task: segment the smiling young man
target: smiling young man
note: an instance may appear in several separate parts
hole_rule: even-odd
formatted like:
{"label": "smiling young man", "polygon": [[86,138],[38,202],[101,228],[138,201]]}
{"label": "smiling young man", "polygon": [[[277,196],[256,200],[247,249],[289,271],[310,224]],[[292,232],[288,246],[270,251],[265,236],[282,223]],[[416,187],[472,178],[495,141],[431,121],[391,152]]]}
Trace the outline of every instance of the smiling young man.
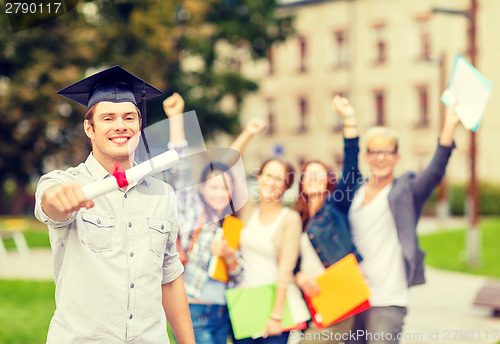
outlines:
{"label": "smiling young man", "polygon": [[154,178],[148,177],[134,184],[126,186],[92,200],[86,200],[82,190],[84,185],[107,178],[113,178],[116,166],[121,171],[132,166],[141,126],[141,117],[137,103],[162,93],[116,65],[70,86],[59,93],[88,107],[83,128],[92,145],[92,151],[85,162],[66,171],[56,170],[42,176],[37,187],[35,213],[37,218],[48,225],[54,260],[54,278],[56,286],[56,309],[48,330],[47,343],[167,343],[166,318],[171,325],[179,343],[195,343],[182,277],[183,268],[176,247],[178,227],[174,193],[170,186]]}
{"label": "smiling young man", "polygon": [[445,121],[434,157],[426,169],[419,173],[407,172],[398,178],[394,177],[394,169],[400,158],[398,151],[398,140],[394,132],[387,128],[378,127],[370,130],[366,137],[367,149],[365,158],[370,168],[370,176],[356,193],[349,211],[349,219],[353,241],[362,257],[360,266],[371,289],[371,308],[355,316],[354,325],[347,343],[398,343],[409,301],[409,287],[425,283],[423,262],[424,254],[419,247],[416,228],[424,203],[445,175],[445,169],[454,146],[453,137],[459,121],[454,112],[454,106],[447,109]]}
{"label": "smiling young man", "polygon": [[131,167],[131,154],[130,149],[137,146],[139,136],[141,119],[139,110],[132,102],[123,102],[117,103],[106,101],[95,104],[88,112],[84,122],[84,129],[86,134],[93,144],[93,156],[107,169],[113,170],[115,161],[120,164],[121,169],[126,169]]}

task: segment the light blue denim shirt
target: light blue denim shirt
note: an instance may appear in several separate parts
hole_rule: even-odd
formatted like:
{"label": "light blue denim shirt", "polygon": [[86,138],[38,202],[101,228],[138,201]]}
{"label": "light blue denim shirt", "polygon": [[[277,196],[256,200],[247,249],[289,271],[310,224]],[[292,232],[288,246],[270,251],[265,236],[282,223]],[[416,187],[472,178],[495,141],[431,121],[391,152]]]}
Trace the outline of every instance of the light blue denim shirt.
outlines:
{"label": "light blue denim shirt", "polygon": [[36,218],[48,225],[54,260],[54,278],[56,286],[56,309],[49,328],[47,343],[155,343],[169,343],[166,328],[166,319],[162,303],[161,285],[173,281],[182,274],[183,270],[176,247],[178,225],[174,193],[169,185],[153,178],[147,178],[135,185],[129,186],[126,191],[118,189],[95,199],[95,206],[88,210],[84,208],[72,214],[68,220],[61,222],[53,221],[41,210],[41,198],[46,189],[58,184],[76,181],[81,185],[112,177],[91,154],[86,162],[65,171],[54,171],[43,176],[37,186],[35,212]]}

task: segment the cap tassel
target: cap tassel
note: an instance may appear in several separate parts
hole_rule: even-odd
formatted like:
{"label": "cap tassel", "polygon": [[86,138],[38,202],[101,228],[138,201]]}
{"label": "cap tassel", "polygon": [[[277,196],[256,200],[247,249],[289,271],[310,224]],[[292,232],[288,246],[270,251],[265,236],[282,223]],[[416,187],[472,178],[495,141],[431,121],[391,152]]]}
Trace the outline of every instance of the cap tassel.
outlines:
{"label": "cap tassel", "polygon": [[146,151],[148,160],[151,159],[151,155],[148,143],[144,132],[144,128],[146,127],[147,121],[146,104],[145,97],[146,93],[145,88],[145,83],[143,79],[143,87],[141,95],[141,108],[142,120],[141,131],[141,135]]}

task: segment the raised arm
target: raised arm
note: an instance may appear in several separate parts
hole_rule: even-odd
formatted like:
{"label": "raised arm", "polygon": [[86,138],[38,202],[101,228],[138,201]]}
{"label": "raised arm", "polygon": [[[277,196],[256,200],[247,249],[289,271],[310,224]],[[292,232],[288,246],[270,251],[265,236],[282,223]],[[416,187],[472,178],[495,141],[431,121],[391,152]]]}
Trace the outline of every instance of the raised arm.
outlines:
{"label": "raised arm", "polygon": [[441,181],[445,174],[445,170],[451,153],[454,148],[454,144],[453,137],[460,121],[455,112],[456,104],[447,108],[443,127],[440,134],[439,143],[437,149],[433,158],[429,165],[420,173],[416,177],[412,185],[415,197],[418,203],[423,203],[429,197],[433,190]]}
{"label": "raised arm", "polygon": [[180,245],[183,250],[186,250],[189,244],[189,240],[192,232],[196,227],[196,223],[203,210],[203,206],[198,194],[197,189],[193,187],[196,183],[192,180],[190,160],[187,158],[188,148],[184,130],[184,122],[183,113],[185,104],[183,98],[177,93],[175,93],[163,101],[163,108],[170,122],[170,136],[169,147],[175,149],[181,158],[180,163],[168,171],[169,177],[169,183],[174,187],[177,199],[178,213],[178,217],[183,229],[179,235]]}
{"label": "raised arm", "polygon": [[458,117],[455,112],[456,107],[458,103],[456,103],[448,108],[447,106],[444,124],[440,134],[440,138],[439,141],[440,145],[447,147],[451,147],[453,144],[453,139],[457,128],[460,121]]}
{"label": "raised arm", "polygon": [[257,118],[252,118],[247,124],[242,132],[236,139],[233,143],[230,148],[235,150],[242,154],[246,146],[251,139],[255,136],[263,132],[266,127],[265,123],[261,120]]}
{"label": "raised arm", "polygon": [[358,137],[357,123],[354,109],[347,98],[336,95],[331,102],[332,110],[336,112],[343,117],[343,134],[345,138],[353,138]]}
{"label": "raised arm", "polygon": [[362,177],[358,166],[359,142],[356,117],[354,109],[347,98],[336,95],[332,101],[332,109],[343,117],[344,151],[344,159],[343,170],[338,184],[335,190],[335,197],[329,197],[329,202],[334,202],[341,211],[347,212],[352,201],[357,184],[361,182]]}
{"label": "raised arm", "polygon": [[[191,179],[190,166],[187,156],[187,143],[184,130],[184,119],[181,115],[184,110],[184,99],[177,93],[175,93],[164,100],[163,105],[164,111],[169,120],[170,139],[168,144],[169,148],[175,149],[181,159],[179,163],[168,171],[169,179],[169,183],[173,186],[176,191],[182,190],[189,186],[194,185]],[[182,201],[179,204],[179,211],[182,213],[184,209]],[[191,202],[190,197],[186,196],[185,198],[187,202]]]}
{"label": "raised arm", "polygon": [[165,113],[169,119],[170,125],[170,143],[174,145],[178,143],[184,142],[186,139],[184,129],[184,125],[183,116],[177,116],[183,114],[184,110],[185,103],[182,97],[176,92],[172,95],[164,100],[163,106]]}

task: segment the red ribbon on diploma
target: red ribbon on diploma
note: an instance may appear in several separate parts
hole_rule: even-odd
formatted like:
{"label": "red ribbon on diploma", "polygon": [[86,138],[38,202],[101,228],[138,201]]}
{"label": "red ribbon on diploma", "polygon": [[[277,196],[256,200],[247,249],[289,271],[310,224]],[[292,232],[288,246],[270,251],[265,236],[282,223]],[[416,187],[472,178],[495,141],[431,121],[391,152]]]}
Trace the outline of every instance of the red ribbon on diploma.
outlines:
{"label": "red ribbon on diploma", "polygon": [[128,186],[128,182],[126,176],[125,171],[118,171],[119,169],[119,164],[120,163],[116,162],[114,164],[115,169],[112,175],[114,176],[116,180],[118,185],[120,188]]}

